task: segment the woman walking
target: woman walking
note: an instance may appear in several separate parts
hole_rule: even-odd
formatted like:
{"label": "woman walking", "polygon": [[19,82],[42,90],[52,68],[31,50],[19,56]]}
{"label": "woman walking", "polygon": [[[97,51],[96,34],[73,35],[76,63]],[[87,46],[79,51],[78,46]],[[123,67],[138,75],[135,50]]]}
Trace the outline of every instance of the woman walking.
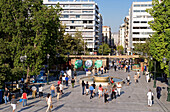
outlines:
{"label": "woman walking", "polygon": [[22,95],[23,103],[23,108],[26,104],[27,106],[27,93],[24,91]]}
{"label": "woman walking", "polygon": [[43,88],[41,84],[39,87],[39,95],[40,101],[43,96]]}
{"label": "woman walking", "polygon": [[14,95],[12,96],[11,105],[13,109],[13,112],[15,112],[17,105],[17,100],[16,100]]}
{"label": "woman walking", "polygon": [[89,92],[89,87],[88,80],[85,85],[86,93],[87,96]]}
{"label": "woman walking", "polygon": [[46,112],[50,111],[51,112],[52,99],[50,94],[48,92],[47,98],[46,96],[46,101],[48,106]]}
{"label": "woman walking", "polygon": [[152,99],[153,95],[153,91],[152,93],[151,88],[147,94],[148,100],[148,107],[151,107],[152,106],[152,102],[153,98]]}
{"label": "woman walking", "polygon": [[100,99],[100,95],[102,97],[103,88],[101,84],[100,84],[98,89],[99,97]]}
{"label": "woman walking", "polygon": [[130,81],[130,75],[128,75],[126,79],[127,80],[127,84],[129,87]]}
{"label": "woman walking", "polygon": [[84,93],[85,85],[84,80],[82,80],[82,95],[84,95]]}

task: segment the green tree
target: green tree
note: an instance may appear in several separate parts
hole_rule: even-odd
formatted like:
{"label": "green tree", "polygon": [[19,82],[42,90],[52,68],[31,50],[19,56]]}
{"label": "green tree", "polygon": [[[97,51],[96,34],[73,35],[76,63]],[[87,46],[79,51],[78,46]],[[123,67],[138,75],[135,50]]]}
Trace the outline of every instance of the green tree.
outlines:
{"label": "green tree", "polygon": [[1,0],[0,3],[0,35],[0,39],[2,39],[6,45],[6,49],[4,50],[4,54],[9,57],[3,59],[2,65],[4,64],[9,65],[9,69],[10,68],[13,75],[17,74],[21,71],[26,70],[22,67],[22,63],[20,61],[20,56],[26,54],[27,56],[27,61],[26,59],[25,64],[27,71],[27,75],[37,75],[43,66],[46,62],[47,58],[47,54],[50,54],[50,63],[53,64],[54,62],[52,59],[55,57],[56,53],[56,46],[58,46],[63,33],[60,29],[62,27],[59,20],[61,8],[57,4],[55,8],[53,7],[46,7],[46,6],[42,4],[42,0]]}
{"label": "green tree", "polygon": [[155,32],[152,36],[150,40],[150,46],[149,44],[150,50],[150,52],[153,57],[154,58],[160,63],[161,67],[161,69],[164,69],[166,74],[168,74],[168,77],[170,77],[168,66],[168,62],[167,64],[165,64],[162,62],[162,58],[165,56],[169,61],[170,57],[170,25],[170,18],[169,20],[170,14],[170,4],[169,0],[163,0],[161,3],[157,0],[153,0],[152,2],[153,8],[147,10],[147,12],[148,12],[153,16],[154,20],[149,22],[150,26]]}
{"label": "green tree", "polygon": [[111,48],[109,48],[109,45],[105,43],[101,45],[100,44],[98,51],[98,53],[102,54],[107,55],[110,53],[111,53]]}
{"label": "green tree", "polygon": [[143,54],[144,56],[146,52],[148,56],[149,54],[150,56],[150,47],[148,47],[150,44],[150,40],[148,39],[144,42],[146,43],[139,43],[135,45],[134,50],[134,51],[138,52],[142,52]]}
{"label": "green tree", "polygon": [[123,54],[124,49],[122,45],[121,46],[117,46],[117,50],[119,54]]}

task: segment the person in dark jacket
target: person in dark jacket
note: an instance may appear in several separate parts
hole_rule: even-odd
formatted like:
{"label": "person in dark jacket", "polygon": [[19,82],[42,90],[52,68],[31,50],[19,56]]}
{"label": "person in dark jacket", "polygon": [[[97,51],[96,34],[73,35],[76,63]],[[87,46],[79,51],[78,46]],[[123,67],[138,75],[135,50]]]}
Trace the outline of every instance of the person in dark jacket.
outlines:
{"label": "person in dark jacket", "polygon": [[161,90],[162,90],[159,84],[156,89],[157,94],[157,98],[160,99],[161,95]]}
{"label": "person in dark jacket", "polygon": [[84,93],[85,85],[84,80],[82,80],[82,95],[84,95]]}

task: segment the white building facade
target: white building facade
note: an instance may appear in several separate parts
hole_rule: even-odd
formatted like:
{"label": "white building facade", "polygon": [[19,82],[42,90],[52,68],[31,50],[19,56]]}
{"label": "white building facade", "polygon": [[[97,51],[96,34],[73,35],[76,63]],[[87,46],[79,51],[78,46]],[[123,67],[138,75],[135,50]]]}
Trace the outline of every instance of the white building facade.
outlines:
{"label": "white building facade", "polygon": [[129,43],[128,43],[131,50],[135,47],[135,44],[140,44],[145,43],[146,39],[150,38],[149,34],[150,35],[151,35],[155,32],[149,27],[151,26],[147,23],[152,20],[153,20],[153,18],[150,14],[146,12],[146,9],[152,8],[152,2],[133,2],[131,8],[129,10],[129,24],[130,22],[129,29],[130,27],[129,32]]}
{"label": "white building facade", "polygon": [[103,26],[103,33],[102,31],[104,39],[104,43],[108,44],[111,48],[111,27],[107,26]]}
{"label": "white building facade", "polygon": [[48,6],[53,5],[55,5],[59,3],[63,10],[61,14],[61,18],[59,19],[63,22],[61,23],[66,26],[66,30],[65,28],[66,33],[68,33],[74,36],[74,35],[76,32],[77,31],[81,31],[83,36],[84,41],[87,43],[87,46],[90,51],[93,52],[97,51],[97,50],[99,46],[99,38],[103,37],[102,36],[102,34],[99,29],[100,25],[100,21],[99,10],[97,3],[96,3],[92,0],[43,0],[43,4]]}

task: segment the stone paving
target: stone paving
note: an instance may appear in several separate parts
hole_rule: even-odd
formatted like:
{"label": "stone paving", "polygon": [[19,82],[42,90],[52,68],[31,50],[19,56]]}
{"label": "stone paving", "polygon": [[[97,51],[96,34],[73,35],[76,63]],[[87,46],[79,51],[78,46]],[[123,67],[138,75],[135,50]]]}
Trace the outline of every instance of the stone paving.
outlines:
{"label": "stone paving", "polygon": [[[71,88],[71,85],[69,88],[65,88],[64,90],[64,94],[61,99],[57,101],[56,97],[52,99],[53,105],[54,106],[52,110],[54,112],[60,111],[61,112],[113,112],[170,112],[170,103],[166,101],[166,89],[163,89],[162,94],[161,100],[156,99],[156,94],[155,94],[154,103],[152,107],[148,107],[147,104],[147,97],[146,95],[149,89],[152,89],[155,93],[155,89],[153,89],[153,80],[151,83],[147,84],[145,80],[145,76],[141,75],[141,77],[138,84],[135,84],[133,78],[135,72],[125,73],[124,70],[120,71],[115,71],[111,70],[106,74],[113,76],[119,77],[125,79],[129,73],[131,76],[131,80],[132,82],[130,86],[127,86],[125,83],[121,91],[121,96],[116,99],[111,100],[106,105],[103,101],[103,98],[98,98],[97,96],[90,100],[90,96],[81,95],[81,87],[78,82],[76,83],[75,88]],[[45,112],[47,107],[47,105],[45,99],[39,100],[39,98],[35,99],[32,99],[28,100],[28,106],[24,107],[22,107],[22,103],[17,104],[17,112]],[[2,104],[0,106],[0,112],[11,112],[12,108],[11,108],[10,104],[6,105]],[[45,93],[46,93],[50,92],[49,88],[50,86],[51,85],[46,85],[45,87],[44,85]],[[165,83],[157,82],[160,86],[166,87]],[[82,75],[78,75],[77,79],[81,78],[82,77],[86,75],[84,74],[80,74]],[[56,81],[52,81],[54,82],[50,82],[50,84],[55,84],[56,86]]]}

